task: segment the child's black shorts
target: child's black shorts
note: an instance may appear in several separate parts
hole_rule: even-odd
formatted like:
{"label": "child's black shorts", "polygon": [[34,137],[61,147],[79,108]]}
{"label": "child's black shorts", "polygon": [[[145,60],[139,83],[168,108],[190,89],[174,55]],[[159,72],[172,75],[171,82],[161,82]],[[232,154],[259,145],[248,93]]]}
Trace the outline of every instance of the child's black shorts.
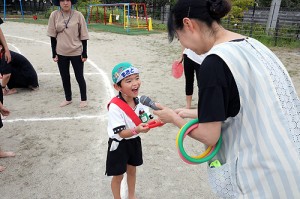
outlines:
{"label": "child's black shorts", "polygon": [[130,165],[135,166],[139,166],[143,164],[142,151],[141,140],[140,136],[135,138],[126,140],[126,139],[119,141],[110,138],[108,142],[108,148],[106,164],[106,172],[107,176],[114,176],[121,175],[125,173],[127,169],[127,164]]}

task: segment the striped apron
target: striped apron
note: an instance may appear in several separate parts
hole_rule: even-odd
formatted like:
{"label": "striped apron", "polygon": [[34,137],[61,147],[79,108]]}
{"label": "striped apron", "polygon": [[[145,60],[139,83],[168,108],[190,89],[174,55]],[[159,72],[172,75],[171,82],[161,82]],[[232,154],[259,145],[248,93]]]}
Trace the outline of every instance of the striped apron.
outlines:
{"label": "striped apron", "polygon": [[227,42],[215,46],[207,53],[217,55],[223,59],[231,70],[237,85],[240,98],[241,107],[237,116],[229,118],[222,124],[222,131],[223,138],[222,147],[219,152],[212,161],[217,159],[221,162],[222,166],[217,168],[208,168],[209,180],[211,186],[214,192],[222,198],[284,199],[293,199],[300,198],[300,102],[290,77],[280,60],[267,48],[255,39],[248,38],[240,42]]}

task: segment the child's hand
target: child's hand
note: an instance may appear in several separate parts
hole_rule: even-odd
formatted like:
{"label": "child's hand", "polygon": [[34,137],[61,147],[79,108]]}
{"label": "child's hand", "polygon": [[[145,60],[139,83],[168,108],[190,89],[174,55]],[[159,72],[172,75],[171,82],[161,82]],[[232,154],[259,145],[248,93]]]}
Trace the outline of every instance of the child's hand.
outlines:
{"label": "child's hand", "polygon": [[140,124],[139,125],[135,127],[135,131],[138,133],[146,133],[151,129],[149,128],[147,123],[142,123]]}
{"label": "child's hand", "polygon": [[159,119],[151,119],[153,120],[149,120],[148,123],[147,122],[149,128],[153,128],[158,127],[164,125],[164,123]]}

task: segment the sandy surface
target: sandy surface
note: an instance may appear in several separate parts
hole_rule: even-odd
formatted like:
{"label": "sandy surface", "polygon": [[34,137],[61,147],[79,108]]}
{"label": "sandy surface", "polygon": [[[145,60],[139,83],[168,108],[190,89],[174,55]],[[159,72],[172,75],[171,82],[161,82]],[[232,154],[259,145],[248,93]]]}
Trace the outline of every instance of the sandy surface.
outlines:
{"label": "sandy surface", "polygon": [[[142,82],[141,95],[147,95],[165,105],[176,108],[185,106],[184,78],[174,79],[171,75],[171,64],[180,54],[181,49],[178,41],[169,45],[166,34],[155,34],[147,36],[130,36],[107,33],[98,33],[90,32],[90,40],[88,44],[89,61],[85,64],[85,74],[87,85],[89,106],[84,109],[78,108],[79,102],[79,90],[72,72],[73,104],[60,109],[59,104],[64,98],[62,85],[56,64],[52,61],[49,39],[46,35],[46,26],[8,22],[1,26],[11,50],[18,51],[27,57],[34,66],[39,76],[40,90],[33,92],[23,89],[17,94],[4,97],[4,105],[10,109],[11,114],[6,120],[0,134],[0,145],[2,149],[16,151],[16,158],[0,159],[0,164],[8,168],[0,174],[0,199],[7,199],[104,199],[111,199],[110,178],[104,175],[108,135],[106,131],[107,122],[106,111],[106,104],[115,93],[111,85],[110,73],[113,66],[122,61],[130,61],[140,69]],[[167,125],[152,130],[147,134],[141,135],[143,144],[144,166],[138,167],[136,191],[138,199],[178,199],[215,198],[211,192],[208,184],[205,164],[193,166],[184,163],[178,156],[175,144],[175,140],[178,129],[171,125]],[[298,67],[300,62],[300,50],[273,49],[286,65],[292,77],[299,94],[300,82]],[[186,147],[188,152],[196,154],[202,151],[202,146],[191,140],[186,140]],[[196,107],[196,94],[192,105]]]}

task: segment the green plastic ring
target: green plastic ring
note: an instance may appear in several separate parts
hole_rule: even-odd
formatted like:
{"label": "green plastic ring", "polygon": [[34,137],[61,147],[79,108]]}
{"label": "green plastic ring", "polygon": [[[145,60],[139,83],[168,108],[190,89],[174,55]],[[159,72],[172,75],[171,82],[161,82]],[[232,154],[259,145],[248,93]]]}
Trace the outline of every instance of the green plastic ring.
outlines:
{"label": "green plastic ring", "polygon": [[192,120],[191,120],[184,125],[179,133],[178,143],[179,149],[180,152],[185,159],[193,163],[198,163],[198,164],[206,162],[210,160],[217,154],[221,147],[222,139],[222,134],[221,134],[219,139],[213,152],[207,156],[206,156],[202,158],[194,158],[190,156],[186,153],[184,149],[183,144],[184,135],[188,128],[197,123],[198,123],[198,119],[194,119]]}

